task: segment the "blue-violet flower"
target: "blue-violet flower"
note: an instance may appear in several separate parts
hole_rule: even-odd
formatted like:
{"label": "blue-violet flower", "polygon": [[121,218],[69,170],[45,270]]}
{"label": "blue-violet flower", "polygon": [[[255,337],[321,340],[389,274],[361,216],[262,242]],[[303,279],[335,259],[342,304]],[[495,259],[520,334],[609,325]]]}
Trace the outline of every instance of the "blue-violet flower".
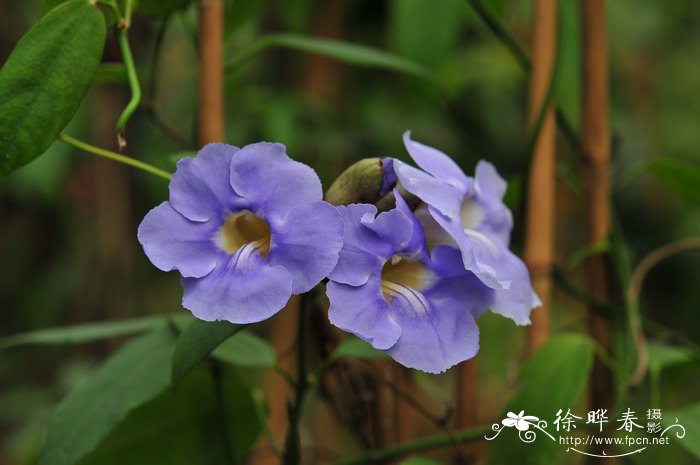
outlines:
{"label": "blue-violet flower", "polygon": [[306,292],[326,277],[336,264],[342,243],[343,224],[339,212],[323,200],[320,179],[311,168],[288,157],[284,145],[264,142],[246,146],[241,149],[223,144],[208,144],[193,158],[185,158],[179,162],[170,184],[170,198],[150,211],[139,226],[138,238],[147,256],[155,266],[164,271],[179,270],[184,291],[183,305],[201,320],[226,320],[233,323],[252,323],[268,318],[283,308],[291,295]]}
{"label": "blue-violet flower", "polygon": [[422,171],[395,159],[394,166],[399,182],[407,191],[421,199],[423,204],[416,209],[415,213],[423,225],[429,246],[448,245],[460,249],[464,267],[475,274],[480,280],[495,291],[495,300],[490,310],[510,318],[518,324],[529,324],[531,310],[541,304],[532,287],[528,271],[523,262],[508,249],[513,222],[511,213],[502,200],[507,183],[501,178],[492,164],[482,160],[477,164],[475,178],[468,177],[450,157],[438,150],[411,140],[409,131],[403,136],[406,149]]}
{"label": "blue-violet flower", "polygon": [[338,207],[344,221],[344,243],[337,265],[330,275],[326,291],[330,301],[329,318],[332,324],[359,337],[386,352],[404,366],[432,373],[441,372],[458,363],[474,356],[478,350],[478,329],[474,319],[485,311],[493,301],[493,291],[463,267],[459,251],[451,247],[437,246],[429,254],[421,226],[400,195],[395,190],[396,208],[378,215],[376,206],[367,204],[354,204]]}

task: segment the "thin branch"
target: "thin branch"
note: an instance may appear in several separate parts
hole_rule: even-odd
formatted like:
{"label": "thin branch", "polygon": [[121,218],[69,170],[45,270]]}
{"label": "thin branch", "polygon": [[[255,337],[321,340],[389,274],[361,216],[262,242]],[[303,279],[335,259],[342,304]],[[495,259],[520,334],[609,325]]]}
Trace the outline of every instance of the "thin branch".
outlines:
{"label": "thin branch", "polygon": [[172,176],[170,173],[138,160],[113,152],[91,145],[63,133],[60,133],[57,138],[66,143],[89,153],[116,161],[131,166],[167,180],[170,180]]}
{"label": "thin branch", "polygon": [[[511,53],[525,73],[529,75],[531,68],[531,61],[524,49],[519,44],[515,37],[505,28],[480,0],[466,0],[480,18],[494,34],[506,47]],[[574,126],[569,120],[561,107],[562,106],[556,105],[556,116],[558,127],[576,152],[580,152],[581,148],[581,143],[577,131]]]}
{"label": "thin branch", "polygon": [[343,459],[334,463],[334,465],[365,465],[383,463],[414,453],[440,448],[452,445],[454,440],[464,443],[481,440],[492,429],[489,427],[478,427],[458,431],[451,435],[447,433],[427,436],[408,442],[388,447],[356,457],[347,459]]}
{"label": "thin branch", "polygon": [[638,385],[643,379],[647,369],[648,361],[648,349],[641,321],[640,307],[639,303],[642,286],[647,275],[655,266],[669,258],[681,253],[700,250],[700,238],[688,238],[670,243],[654,250],[643,258],[634,271],[627,290],[627,307],[629,323],[637,353],[637,361],[635,369],[626,384],[628,388]]}
{"label": "thin branch", "polygon": [[189,149],[194,149],[197,145],[178,134],[179,133],[167,123],[156,108],[154,103],[147,103],[143,106],[144,114],[148,120],[167,137],[180,146]]}
{"label": "thin branch", "polygon": [[284,465],[297,465],[301,463],[300,423],[305,399],[309,387],[306,360],[307,333],[309,309],[311,296],[307,293],[301,295],[301,300],[299,308],[299,317],[297,331],[297,380],[295,384],[296,391],[294,401],[289,407],[288,411],[289,419],[289,423],[284,450]]}
{"label": "thin branch", "polygon": [[569,281],[561,269],[555,266],[552,273],[554,282],[563,292],[587,306],[592,310],[605,317],[610,319],[614,315],[622,312],[622,308],[618,306],[613,305],[602,302],[588,292]]}
{"label": "thin branch", "polygon": [[[128,40],[128,25],[117,29],[117,35],[120,49],[127,75],[127,77],[131,92],[131,98],[119,118],[116,127],[119,151],[123,151],[127,144],[124,133],[128,121],[140,104],[141,98],[141,90],[132,54]],[[131,3],[127,1],[127,6]]]}
{"label": "thin branch", "polygon": [[365,374],[369,376],[372,380],[388,388],[396,397],[401,399],[408,404],[420,414],[430,421],[434,423],[440,428],[447,431],[447,426],[452,415],[452,410],[448,408],[445,414],[441,416],[434,415],[430,410],[425,407],[407,391],[399,387],[393,382],[374,372],[374,370],[366,370]]}
{"label": "thin branch", "polygon": [[210,359],[210,373],[212,378],[217,415],[222,442],[224,461],[225,465],[234,465],[234,459],[232,446],[230,442],[231,438],[231,431],[228,416],[228,411],[226,405],[222,375],[222,368],[218,360]]}

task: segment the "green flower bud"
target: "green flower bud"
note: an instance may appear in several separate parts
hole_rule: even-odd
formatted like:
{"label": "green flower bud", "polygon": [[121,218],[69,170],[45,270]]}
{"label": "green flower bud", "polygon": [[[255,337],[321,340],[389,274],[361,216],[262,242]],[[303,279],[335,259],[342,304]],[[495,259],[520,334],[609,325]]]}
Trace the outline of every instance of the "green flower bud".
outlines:
{"label": "green flower bud", "polygon": [[391,158],[368,158],[359,161],[347,168],[334,182],[328,190],[325,197],[326,201],[336,206],[357,203],[375,203],[388,194],[396,183],[396,179]]}

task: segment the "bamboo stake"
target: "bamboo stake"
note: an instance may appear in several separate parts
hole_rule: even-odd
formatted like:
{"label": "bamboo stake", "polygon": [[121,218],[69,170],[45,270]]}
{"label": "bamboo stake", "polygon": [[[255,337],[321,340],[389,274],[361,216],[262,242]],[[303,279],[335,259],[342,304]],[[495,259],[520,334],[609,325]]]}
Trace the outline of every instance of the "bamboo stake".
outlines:
{"label": "bamboo stake", "polygon": [[[547,110],[533,150],[527,197],[527,210],[524,258],[532,277],[533,285],[543,305],[532,312],[532,323],[527,336],[527,353],[532,354],[549,339],[552,285],[551,274],[555,243],[555,177],[556,155],[556,123],[554,107],[550,106]],[[530,87],[530,105],[528,119],[531,127],[536,124],[537,118],[546,99],[554,69],[556,53],[557,25],[557,0],[535,0],[534,5],[533,32],[533,56]]]}
{"label": "bamboo stake", "polygon": [[[610,178],[609,173],[610,151],[610,140],[608,116],[608,46],[604,0],[581,0],[582,28],[582,67],[583,73],[582,142],[587,208],[587,239],[589,244],[598,243],[608,237],[610,230]],[[589,292],[598,300],[604,302],[609,301],[609,270],[602,255],[594,255],[588,260],[586,269]],[[598,358],[593,369],[591,392],[592,408],[611,408],[612,382],[611,374]],[[590,311],[590,324],[592,335],[605,350],[609,350],[611,345],[611,325],[609,320],[595,312]]]}
{"label": "bamboo stake", "polygon": [[[199,134],[200,144],[204,145],[211,142],[222,142],[224,138],[223,80],[223,0],[199,0],[199,34],[200,38],[199,47],[200,60],[199,73]],[[234,462],[232,445],[227,431],[228,421],[224,408],[224,400],[222,394],[222,382],[219,365],[213,362],[211,374],[214,385],[217,408],[220,412],[221,430],[224,463],[230,465]]]}
{"label": "bamboo stake", "polygon": [[[478,396],[477,373],[477,360],[474,358],[464,362],[459,365],[457,373],[457,390],[455,410],[455,425],[456,429],[470,429],[476,426],[477,422],[477,417],[476,413]],[[470,445],[457,448],[452,460],[455,465],[461,465],[468,462],[470,456],[476,452],[474,448]]]}
{"label": "bamboo stake", "polygon": [[[343,65],[338,61],[319,54],[314,54],[308,58],[303,85],[304,95],[313,103],[331,102],[339,108],[344,89],[342,85],[343,77]],[[345,20],[347,3],[343,0],[325,0],[319,3],[315,21],[314,34],[320,37],[332,39],[343,39],[345,35]]]}
{"label": "bamboo stake", "polygon": [[199,137],[201,145],[213,142],[223,142],[224,135],[223,54],[223,29],[224,7],[223,0],[200,0],[199,4],[200,38],[200,55],[199,110]]}
{"label": "bamboo stake", "polygon": [[[415,438],[417,422],[417,413],[414,408],[394,395],[396,410],[396,442],[401,443],[409,441]],[[395,364],[393,371],[394,382],[398,390],[411,394],[415,392],[414,384],[410,370],[397,364]]]}

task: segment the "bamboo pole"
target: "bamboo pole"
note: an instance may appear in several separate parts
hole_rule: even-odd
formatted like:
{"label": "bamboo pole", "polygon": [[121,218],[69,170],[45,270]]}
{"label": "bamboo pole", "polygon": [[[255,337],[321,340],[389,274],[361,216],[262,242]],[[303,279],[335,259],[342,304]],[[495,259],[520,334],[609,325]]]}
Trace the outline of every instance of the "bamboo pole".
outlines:
{"label": "bamboo pole", "polygon": [[[607,239],[610,231],[610,177],[609,173],[610,153],[610,140],[608,116],[608,43],[604,0],[581,0],[582,36],[583,105],[582,110],[582,143],[587,214],[587,239],[589,244],[595,244]],[[610,294],[610,280],[609,269],[602,255],[593,255],[586,263],[587,284],[591,295],[601,302],[608,302]],[[612,382],[611,374],[598,358],[594,364],[591,388],[591,400],[593,408],[611,408]],[[611,325],[609,320],[596,312],[590,311],[590,326],[593,337],[605,350],[609,350],[611,345]]]}
{"label": "bamboo pole", "polygon": [[[549,339],[552,285],[551,274],[555,243],[555,177],[556,155],[556,123],[554,107],[550,106],[547,110],[538,136],[535,142],[529,176],[529,187],[527,195],[527,212],[524,257],[532,278],[533,286],[543,304],[532,312],[532,323],[527,336],[527,353],[531,354]],[[535,0],[534,5],[533,30],[533,52],[530,87],[530,105],[528,117],[530,126],[534,127],[542,107],[546,100],[554,68],[556,54],[557,22],[557,0]]]}
{"label": "bamboo pole", "polygon": [[457,384],[458,394],[455,409],[456,427],[460,429],[470,428],[476,426],[477,387],[477,363],[476,359],[471,359],[461,364],[458,370],[458,377]]}
{"label": "bamboo pole", "polygon": [[[455,410],[455,425],[456,429],[470,429],[476,426],[477,422],[477,417],[476,413],[478,397],[477,372],[477,360],[474,358],[460,364],[457,371],[457,390]],[[461,465],[468,462],[470,458],[477,451],[470,445],[466,445],[459,448],[457,448],[452,460],[455,465]]]}
{"label": "bamboo pole", "polygon": [[201,145],[212,142],[222,142],[224,138],[223,49],[223,29],[224,7],[223,0],[200,0],[199,4],[200,56],[199,107],[199,137]]}
{"label": "bamboo pole", "polygon": [[[417,420],[417,413],[414,408],[394,395],[396,410],[396,442],[401,443],[409,441],[415,438],[416,434]],[[394,383],[399,391],[412,395],[416,391],[410,370],[400,365],[396,364],[393,370]]]}
{"label": "bamboo pole", "polygon": [[[199,0],[199,7],[199,123],[199,140],[201,145],[213,142],[222,142],[224,138],[223,78],[223,0]],[[221,423],[221,437],[223,449],[223,463],[230,465],[234,462],[231,440],[226,432],[228,423],[224,409],[225,403],[221,395],[222,383],[219,364],[213,363],[211,374],[215,389],[215,397]]]}
{"label": "bamboo pole", "polygon": [[[302,84],[305,96],[312,103],[332,103],[336,109],[340,107],[344,91],[343,82],[343,64],[336,60],[319,54],[313,54],[308,59]],[[343,39],[345,35],[345,22],[347,3],[343,0],[325,0],[319,3],[315,17],[314,34],[320,37],[339,40]]]}

